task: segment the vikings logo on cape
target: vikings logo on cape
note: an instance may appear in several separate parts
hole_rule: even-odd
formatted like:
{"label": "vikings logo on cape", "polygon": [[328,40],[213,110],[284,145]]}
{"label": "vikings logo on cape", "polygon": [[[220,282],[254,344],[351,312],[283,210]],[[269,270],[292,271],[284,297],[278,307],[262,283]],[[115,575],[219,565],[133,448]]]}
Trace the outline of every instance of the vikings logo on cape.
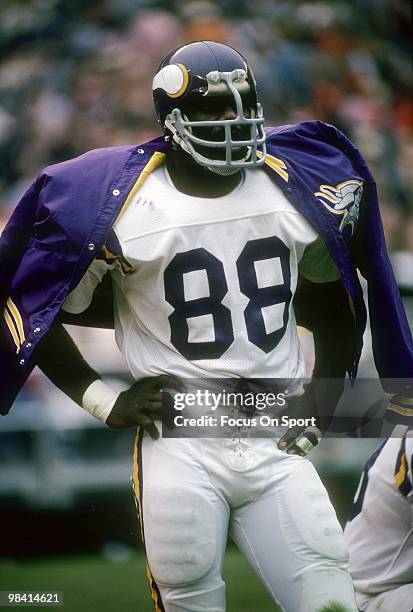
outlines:
{"label": "vikings logo on cape", "polygon": [[354,179],[349,179],[340,183],[336,186],[327,185],[327,184],[320,185],[320,191],[315,192],[315,194],[327,209],[334,214],[343,216],[339,227],[342,232],[345,227],[349,226],[351,235],[353,234],[359,215],[359,211],[360,203],[363,191],[363,181]]}

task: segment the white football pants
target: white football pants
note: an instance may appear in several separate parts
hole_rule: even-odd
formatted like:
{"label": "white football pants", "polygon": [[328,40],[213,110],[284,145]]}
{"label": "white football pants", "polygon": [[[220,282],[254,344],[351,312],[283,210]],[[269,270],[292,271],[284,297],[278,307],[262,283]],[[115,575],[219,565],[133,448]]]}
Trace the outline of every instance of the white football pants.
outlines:
{"label": "white football pants", "polygon": [[363,612],[412,612],[413,608],[413,582],[384,592],[375,596],[368,597],[363,594],[356,594],[358,604]]}
{"label": "white football pants", "polygon": [[[336,611],[357,612],[352,582],[347,570],[348,555],[342,531],[325,489],[312,465],[307,459],[281,452],[272,439],[160,439],[155,441],[140,432],[136,442],[133,480],[148,564],[148,573],[156,612],[225,612],[225,585],[222,579],[222,568],[228,533],[234,541],[272,596],[285,612],[322,612]],[[330,608],[332,602],[343,606]]]}

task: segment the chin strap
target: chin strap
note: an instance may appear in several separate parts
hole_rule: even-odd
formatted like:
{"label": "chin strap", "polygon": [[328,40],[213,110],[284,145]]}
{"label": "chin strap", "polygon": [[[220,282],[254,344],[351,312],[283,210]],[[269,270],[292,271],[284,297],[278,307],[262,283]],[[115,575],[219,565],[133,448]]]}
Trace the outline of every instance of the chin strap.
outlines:
{"label": "chin strap", "polygon": [[218,175],[225,176],[233,175],[241,171],[242,168],[238,167],[213,167],[207,166],[207,169],[213,173]]}

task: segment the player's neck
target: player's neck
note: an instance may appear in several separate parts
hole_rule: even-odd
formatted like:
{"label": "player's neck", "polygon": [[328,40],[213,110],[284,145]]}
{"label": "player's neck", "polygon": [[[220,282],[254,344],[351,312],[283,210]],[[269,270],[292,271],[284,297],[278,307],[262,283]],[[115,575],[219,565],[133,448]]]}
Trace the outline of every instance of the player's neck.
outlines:
{"label": "player's neck", "polygon": [[222,176],[214,173],[198,164],[187,154],[183,152],[172,150],[167,154],[167,168],[172,181],[177,190],[189,195],[197,197],[213,198],[225,196],[236,188],[242,179],[242,172],[237,172],[236,174],[228,176]]}

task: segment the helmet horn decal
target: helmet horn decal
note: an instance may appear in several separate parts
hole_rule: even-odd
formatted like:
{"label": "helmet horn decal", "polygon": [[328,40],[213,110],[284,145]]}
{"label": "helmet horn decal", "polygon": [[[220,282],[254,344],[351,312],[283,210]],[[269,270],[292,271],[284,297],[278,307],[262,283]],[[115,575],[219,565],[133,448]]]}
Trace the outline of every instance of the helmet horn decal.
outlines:
{"label": "helmet horn decal", "polygon": [[182,64],[172,64],[164,67],[154,76],[152,87],[153,91],[159,88],[165,92],[169,98],[177,98],[183,95],[188,88],[189,80],[189,74],[187,68]]}

